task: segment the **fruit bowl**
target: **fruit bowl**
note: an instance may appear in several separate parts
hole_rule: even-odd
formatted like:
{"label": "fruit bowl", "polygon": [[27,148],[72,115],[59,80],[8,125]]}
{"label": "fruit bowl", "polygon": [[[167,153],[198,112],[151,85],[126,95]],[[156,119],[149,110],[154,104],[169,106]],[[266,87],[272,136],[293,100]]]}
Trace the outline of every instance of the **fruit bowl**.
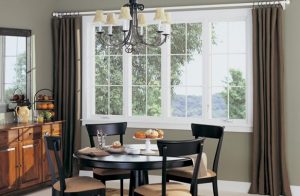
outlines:
{"label": "fruit bowl", "polygon": [[[153,133],[151,134],[149,130],[157,132],[155,131],[157,130],[152,130],[150,129],[145,132],[145,137],[135,137],[137,136],[141,136],[141,131],[136,132],[134,136],[133,135],[133,139],[138,140],[145,141],[145,151],[144,153],[148,154],[152,154],[156,152],[154,151],[152,151],[150,147],[151,147],[151,140],[159,140],[163,139],[163,135],[153,134]],[[140,134],[137,134],[138,133]],[[156,137],[153,137],[154,136]]]}

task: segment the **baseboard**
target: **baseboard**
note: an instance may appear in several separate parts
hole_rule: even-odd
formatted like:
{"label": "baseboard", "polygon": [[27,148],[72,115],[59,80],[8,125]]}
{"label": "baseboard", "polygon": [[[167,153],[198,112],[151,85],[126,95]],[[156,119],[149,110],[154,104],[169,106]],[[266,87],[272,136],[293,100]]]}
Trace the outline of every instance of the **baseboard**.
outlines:
{"label": "baseboard", "polygon": [[[219,190],[226,191],[242,193],[248,193],[250,187],[250,183],[248,182],[231,181],[219,180],[218,181],[218,186]],[[291,186],[292,195],[295,196],[296,196],[300,195],[300,186]],[[160,176],[154,175],[150,175],[150,183],[160,182],[161,178]],[[80,170],[79,175],[82,176],[93,176],[93,172],[92,171],[88,171]],[[200,187],[207,188],[211,188],[211,184],[203,184],[199,185],[200,190],[202,188]],[[129,182],[125,181],[125,184]]]}

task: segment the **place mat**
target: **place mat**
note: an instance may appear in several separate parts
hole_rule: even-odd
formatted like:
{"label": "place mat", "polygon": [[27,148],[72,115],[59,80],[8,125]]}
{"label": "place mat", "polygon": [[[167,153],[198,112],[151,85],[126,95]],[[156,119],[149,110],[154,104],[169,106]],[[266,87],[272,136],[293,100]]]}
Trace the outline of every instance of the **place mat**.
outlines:
{"label": "place mat", "polygon": [[99,157],[102,156],[106,156],[110,155],[109,153],[105,151],[95,147],[91,148],[92,147],[85,147],[85,148],[78,150],[79,155],[80,154],[94,157],[95,156]]}

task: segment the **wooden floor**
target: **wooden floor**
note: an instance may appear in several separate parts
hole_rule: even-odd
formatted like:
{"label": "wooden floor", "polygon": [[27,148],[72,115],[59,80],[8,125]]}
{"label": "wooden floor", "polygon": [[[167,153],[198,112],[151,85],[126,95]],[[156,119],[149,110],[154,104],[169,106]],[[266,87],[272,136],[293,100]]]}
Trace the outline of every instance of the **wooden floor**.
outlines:
{"label": "wooden floor", "polygon": [[[119,185],[119,181],[109,181],[111,182],[107,182],[107,188],[108,190],[106,195],[109,196],[119,196],[119,189],[118,191]],[[198,196],[213,196],[211,184],[207,184],[205,185],[199,185],[199,192]],[[259,195],[246,194],[246,193],[227,191],[229,190],[222,190],[219,186],[219,195],[222,196],[257,196]],[[26,196],[51,196],[51,188],[46,188],[41,190],[33,192],[29,194],[26,194]],[[150,176],[150,183],[160,182],[160,177],[156,176]],[[129,183],[128,180],[125,180],[124,184],[125,190],[127,186],[128,187]]]}

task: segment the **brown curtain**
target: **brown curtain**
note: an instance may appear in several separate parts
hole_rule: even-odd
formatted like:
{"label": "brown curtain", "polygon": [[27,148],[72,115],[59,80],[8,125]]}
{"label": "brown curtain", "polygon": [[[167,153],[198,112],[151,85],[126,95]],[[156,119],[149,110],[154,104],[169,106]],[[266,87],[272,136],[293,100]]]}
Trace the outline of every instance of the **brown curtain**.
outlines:
{"label": "brown curtain", "polygon": [[256,194],[267,194],[273,196],[285,195],[290,196],[291,194],[286,164],[285,139],[284,112],[283,101],[284,95],[284,62],[283,39],[283,9],[278,6],[260,6],[253,9],[253,73],[254,77],[253,96],[253,105],[254,109],[253,114],[253,126],[252,183],[249,193]]}
{"label": "brown curtain", "polygon": [[53,17],[52,22],[54,65],[53,82],[56,110],[56,116],[58,120],[64,120],[63,127],[63,163],[65,171],[65,175],[68,177],[72,175],[72,156],[75,148],[74,144],[80,137],[80,133],[81,125],[80,121],[81,115],[81,42],[81,16],[67,16],[65,17]]}

